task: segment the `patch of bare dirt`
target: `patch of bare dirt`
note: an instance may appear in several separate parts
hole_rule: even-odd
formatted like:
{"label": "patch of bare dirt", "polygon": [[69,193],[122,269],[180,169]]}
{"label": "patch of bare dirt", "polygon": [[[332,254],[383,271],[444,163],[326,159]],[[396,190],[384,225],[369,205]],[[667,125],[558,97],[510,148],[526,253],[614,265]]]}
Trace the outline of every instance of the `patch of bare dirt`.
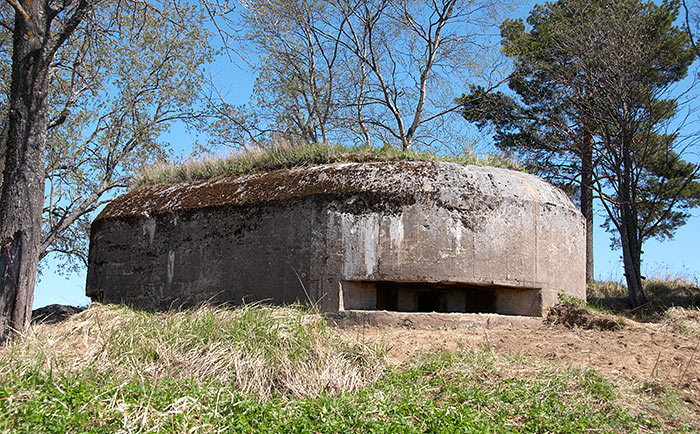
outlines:
{"label": "patch of bare dirt", "polygon": [[628,320],[624,328],[620,329],[600,323],[595,316],[583,315],[568,309],[564,313],[555,314],[555,321],[544,320],[540,323],[487,323],[483,321],[455,329],[417,328],[397,326],[348,325],[340,327],[347,339],[383,343],[389,348],[388,358],[391,364],[400,364],[424,352],[449,351],[477,351],[487,347],[505,354],[525,354],[537,359],[548,359],[566,365],[593,369],[611,378],[622,377],[640,384],[660,384],[677,390],[681,397],[700,415],[700,339],[693,335],[681,333],[667,323],[655,324],[639,323]]}

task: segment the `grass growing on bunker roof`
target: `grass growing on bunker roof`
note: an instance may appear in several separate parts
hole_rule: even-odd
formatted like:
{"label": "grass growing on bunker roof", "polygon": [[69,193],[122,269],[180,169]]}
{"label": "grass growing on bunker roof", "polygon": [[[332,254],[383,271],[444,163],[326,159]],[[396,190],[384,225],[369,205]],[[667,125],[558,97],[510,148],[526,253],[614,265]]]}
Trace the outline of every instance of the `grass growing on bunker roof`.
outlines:
{"label": "grass growing on bunker roof", "polygon": [[175,313],[149,314],[124,308],[97,305],[60,324],[33,326],[27,335],[0,349],[0,432],[64,433],[69,432],[159,432],[164,433],[219,432],[417,433],[488,432],[663,432],[686,430],[684,413],[674,413],[656,396],[622,382],[618,385],[590,370],[572,369],[520,356],[499,355],[489,350],[424,355],[398,367],[387,368],[379,349],[356,343],[325,323],[321,316],[303,309],[250,306],[231,310],[207,307]]}
{"label": "grass growing on bunker roof", "polygon": [[321,144],[293,144],[280,143],[268,148],[260,148],[233,154],[226,158],[206,158],[188,161],[182,164],[164,163],[154,164],[143,169],[134,182],[135,186],[142,186],[166,183],[187,182],[210,179],[222,176],[238,176],[251,173],[264,172],[282,169],[345,162],[363,163],[368,162],[412,161],[443,161],[467,164],[500,167],[512,169],[520,169],[519,165],[511,159],[495,155],[478,156],[473,154],[464,154],[457,156],[439,156],[431,152],[401,151],[391,147],[378,148],[365,146],[361,147],[347,147],[339,145]]}

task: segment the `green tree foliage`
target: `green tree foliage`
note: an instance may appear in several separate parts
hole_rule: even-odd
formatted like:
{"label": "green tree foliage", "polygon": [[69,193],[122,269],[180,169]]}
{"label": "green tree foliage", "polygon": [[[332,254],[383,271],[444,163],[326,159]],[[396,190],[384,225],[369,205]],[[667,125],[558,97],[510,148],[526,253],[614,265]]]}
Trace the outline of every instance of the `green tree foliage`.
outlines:
{"label": "green tree foliage", "polygon": [[134,169],[163,156],[168,146],[158,140],[174,121],[195,121],[199,116],[197,102],[205,82],[202,67],[213,55],[204,21],[209,19],[198,4],[160,2],[157,8],[146,2],[111,0],[87,1],[41,1],[28,3],[6,0],[1,9],[0,58],[13,60],[0,69],[0,82],[11,91],[0,96],[0,115],[6,115],[0,146],[2,167],[1,189],[3,206],[0,210],[0,342],[13,330],[20,330],[28,324],[38,260],[51,253],[63,254],[67,264],[80,266],[86,258],[87,233],[91,214],[110,196],[125,187]]}
{"label": "green tree foliage", "polygon": [[[675,231],[681,226],[685,224],[691,215],[689,211],[694,207],[700,206],[700,184],[697,180],[697,165],[682,160],[677,153],[670,148],[669,142],[652,147],[644,161],[640,162],[639,174],[636,180],[636,211],[638,215],[638,237],[643,241],[653,237],[661,240],[673,238]],[[610,208],[609,212],[613,213],[613,217],[607,216],[605,226],[614,236],[614,245],[621,247],[619,235],[615,224],[623,219],[618,208]],[[663,200],[669,203],[675,203],[674,207],[658,205],[659,200]],[[674,138],[665,138],[666,141]]]}
{"label": "green tree foliage", "polygon": [[679,147],[688,147],[671,128],[679,102],[671,97],[673,84],[685,77],[693,56],[686,33],[673,25],[679,11],[679,3],[674,1],[657,4],[635,0],[561,1],[534,7],[528,18],[529,31],[521,20],[510,20],[503,23],[504,52],[513,58],[516,68],[509,85],[515,96],[502,93],[489,94],[478,87],[462,99],[465,117],[469,120],[496,125],[496,142],[502,147],[523,155],[532,166],[560,181],[578,179],[583,209],[583,195],[587,184],[599,196],[607,212],[607,226],[614,230],[622,249],[626,277],[632,305],[645,303],[640,274],[642,243],[650,237],[668,237],[689,218],[688,209],[698,205],[697,165],[683,161]]}
{"label": "green tree foliage", "polygon": [[[164,158],[169,145],[158,139],[175,121],[194,122],[203,114],[195,111],[206,81],[202,68],[213,56],[201,11],[183,5],[176,8],[155,9],[131,2],[103,2],[90,20],[81,25],[55,56],[49,91],[49,112],[46,161],[46,187],[40,250],[40,259],[51,253],[62,254],[66,265],[80,267],[86,263],[88,230],[93,211],[120,190],[126,187],[135,170],[155,160]],[[9,76],[4,74],[2,84],[9,83]]]}
{"label": "green tree foliage", "polygon": [[556,35],[567,31],[566,22],[572,18],[565,11],[571,3],[562,2],[554,4],[536,5],[526,21],[532,29],[528,32],[522,20],[506,20],[501,26],[503,52],[513,60],[514,70],[507,82],[513,96],[500,92],[489,92],[481,86],[471,86],[471,93],[461,97],[463,116],[483,128],[487,125],[495,126],[495,143],[503,151],[517,155],[526,167],[568,191],[578,202],[587,223],[586,252],[587,264],[586,275],[589,282],[594,279],[593,256],[593,153],[590,120],[587,120],[578,102],[586,97],[588,83],[581,82],[572,63],[574,54],[559,45]]}
{"label": "green tree foliage", "polygon": [[[182,4],[177,8],[147,9],[137,3],[116,3],[100,7],[98,23],[109,23],[110,28],[97,31],[89,26],[83,27],[57,59],[57,64],[67,63],[68,68],[55,75],[51,86],[52,119],[60,118],[68,104],[70,113],[65,121],[49,131],[46,175],[48,192],[44,210],[41,257],[52,252],[67,254],[67,259],[80,259],[78,265],[86,264],[86,244],[91,213],[116,192],[126,187],[135,170],[157,159],[163,159],[170,145],[158,139],[175,122],[190,124],[202,116],[199,102],[206,82],[203,67],[213,56],[203,17],[197,9]],[[81,65],[76,72],[76,58]]]}
{"label": "green tree foliage", "polygon": [[673,131],[672,122],[677,111],[679,100],[672,97],[672,85],[685,77],[694,57],[686,33],[673,25],[679,13],[679,2],[665,2],[659,5],[628,0],[611,3],[603,2],[601,12],[590,21],[576,20],[571,25],[572,37],[562,39],[562,43],[578,55],[575,65],[583,80],[593,83],[588,94],[589,102],[582,101],[582,109],[593,122],[600,145],[600,162],[598,166],[597,189],[604,198],[602,202],[620,240],[627,284],[632,304],[638,306],[646,301],[641,284],[641,255],[643,242],[651,236],[670,236],[675,228],[686,221],[689,207],[698,206],[697,166],[684,162],[677,152],[683,145]]}

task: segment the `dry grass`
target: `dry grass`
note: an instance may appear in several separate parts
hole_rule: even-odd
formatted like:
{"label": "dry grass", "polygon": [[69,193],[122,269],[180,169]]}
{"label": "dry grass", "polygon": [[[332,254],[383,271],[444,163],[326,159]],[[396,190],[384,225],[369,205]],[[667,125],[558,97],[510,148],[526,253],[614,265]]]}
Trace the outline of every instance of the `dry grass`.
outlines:
{"label": "dry grass", "polygon": [[696,307],[686,308],[674,306],[668,309],[664,314],[665,323],[671,327],[673,331],[696,337],[700,339],[700,308]]}
{"label": "dry grass", "polygon": [[453,157],[439,156],[430,152],[402,151],[392,148],[356,147],[350,148],[338,145],[318,144],[292,144],[285,142],[280,142],[268,148],[252,148],[246,151],[232,154],[224,158],[205,158],[187,161],[181,164],[167,163],[159,163],[144,168],[134,181],[135,186],[151,185],[164,183],[187,182],[214,178],[220,176],[238,176],[251,173],[342,162],[428,161],[447,161],[465,164],[481,165],[520,169],[519,165],[513,160],[495,155],[478,156],[469,154]]}
{"label": "dry grass", "polygon": [[348,344],[339,339],[321,316],[298,308],[284,308],[261,306],[248,306],[235,309],[204,307],[182,312],[151,314],[137,312],[124,307],[94,305],[87,310],[59,324],[33,326],[24,337],[0,351],[0,377],[47,374],[66,378],[89,374],[96,380],[107,378],[117,383],[139,381],[149,384],[165,380],[204,382],[211,381],[227,384],[249,396],[264,400],[277,396],[296,398],[358,390],[381,375],[385,366],[380,349],[363,347],[359,344]]}
{"label": "dry grass", "polygon": [[649,302],[640,308],[631,308],[629,304],[627,288],[619,283],[614,281],[596,282],[588,286],[588,303],[592,306],[618,315],[622,315],[639,321],[650,322],[660,322],[666,319],[665,312],[672,307],[679,307],[687,309],[700,308],[700,290],[696,279],[690,279],[682,277],[667,277],[661,278],[651,278],[644,281],[643,286]]}
{"label": "dry grass", "polygon": [[208,307],[173,313],[150,314],[123,308],[96,305],[60,324],[35,326],[26,335],[0,351],[0,433],[33,432],[168,433],[391,432],[660,432],[691,431],[683,405],[670,412],[663,389],[655,390],[653,396],[624,381],[612,383],[594,371],[574,369],[553,362],[526,357],[499,355],[491,351],[442,353],[418,357],[398,367],[386,369],[381,349],[363,344],[347,343],[318,314],[295,308],[248,306],[232,310]]}

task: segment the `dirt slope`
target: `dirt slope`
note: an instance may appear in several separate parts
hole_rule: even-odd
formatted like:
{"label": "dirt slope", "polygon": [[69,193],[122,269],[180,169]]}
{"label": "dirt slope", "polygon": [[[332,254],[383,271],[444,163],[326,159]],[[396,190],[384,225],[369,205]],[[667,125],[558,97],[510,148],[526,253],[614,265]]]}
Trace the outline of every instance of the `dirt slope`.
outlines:
{"label": "dirt slope", "polygon": [[561,364],[594,369],[604,375],[611,377],[622,376],[640,384],[659,384],[676,389],[684,400],[700,415],[700,338],[675,331],[672,324],[648,324],[625,320],[621,330],[588,329],[543,321],[539,323],[510,325],[501,323],[495,325],[477,324],[452,330],[438,329],[429,325],[382,327],[367,325],[339,325],[347,339],[369,342],[381,341],[390,348],[388,356],[391,363],[399,364],[421,353],[445,350],[477,350],[487,347],[499,352],[514,354],[526,354],[533,357],[557,361]]}

